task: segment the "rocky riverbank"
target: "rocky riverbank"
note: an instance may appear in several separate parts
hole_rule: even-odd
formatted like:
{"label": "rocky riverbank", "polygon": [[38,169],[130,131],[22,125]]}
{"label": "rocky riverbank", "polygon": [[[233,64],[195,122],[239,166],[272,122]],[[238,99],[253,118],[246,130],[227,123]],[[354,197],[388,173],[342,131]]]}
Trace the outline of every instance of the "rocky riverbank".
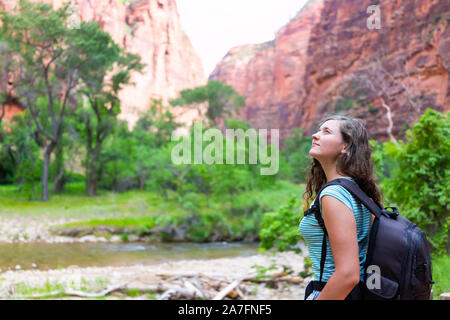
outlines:
{"label": "rocky riverbank", "polygon": [[194,238],[188,234],[195,227],[192,223],[189,225],[185,224],[175,225],[172,223],[162,226],[158,225],[148,229],[144,230],[140,227],[121,227],[105,225],[91,226],[63,226],[72,222],[78,222],[78,219],[69,219],[65,218],[55,219],[48,219],[44,217],[35,218],[22,216],[18,217],[11,216],[9,217],[0,217],[0,242],[6,243],[23,242],[69,243],[82,242],[157,242],[161,241],[172,242],[254,242],[259,240],[259,236],[253,233],[249,233],[244,235],[231,235],[226,232],[224,233],[214,229],[209,236],[199,239]]}
{"label": "rocky riverbank", "polygon": [[[151,265],[139,265],[119,267],[92,267],[84,268],[77,266],[54,270],[8,270],[0,273],[0,299],[30,299],[37,298],[70,299],[103,298],[110,299],[158,299],[162,298],[181,299],[190,298],[176,293],[193,292],[195,299],[203,291],[201,298],[212,299],[229,285],[240,282],[221,298],[226,299],[302,299],[307,281],[298,275],[304,270],[304,259],[302,255],[291,252],[282,253],[266,253],[243,257],[234,257],[215,259],[180,260]],[[0,217],[0,242],[9,243],[36,242],[57,243],[82,242],[119,242],[124,240],[118,235],[107,237],[90,234],[78,237],[56,235],[50,231],[53,226],[68,222],[67,220],[49,220],[30,217],[22,218]],[[130,236],[129,241],[138,240]]]}
{"label": "rocky riverbank", "polygon": [[23,242],[41,242],[54,243],[87,242],[120,241],[120,237],[113,237],[110,239],[106,239],[102,237],[96,237],[92,235],[84,237],[75,237],[55,235],[51,232],[51,228],[72,221],[64,218],[56,219],[52,219],[43,217],[15,216],[0,216],[0,242],[6,243]]}
{"label": "rocky riverbank", "polygon": [[[65,269],[44,271],[38,270],[7,271],[0,274],[0,298],[5,299],[30,299],[34,298],[71,299],[87,298],[126,299],[158,299],[170,296],[170,290],[184,292],[198,292],[197,297],[211,299],[235,282],[235,287],[224,295],[222,299],[261,299],[265,300],[278,299],[303,299],[304,292],[308,278],[299,278],[299,273],[304,270],[304,263],[303,256],[292,252],[275,253],[267,253],[244,257],[237,257],[203,260],[184,260],[151,265],[141,265],[122,267],[96,267],[82,268],[74,266]],[[184,299],[189,297],[172,295],[172,299]]]}

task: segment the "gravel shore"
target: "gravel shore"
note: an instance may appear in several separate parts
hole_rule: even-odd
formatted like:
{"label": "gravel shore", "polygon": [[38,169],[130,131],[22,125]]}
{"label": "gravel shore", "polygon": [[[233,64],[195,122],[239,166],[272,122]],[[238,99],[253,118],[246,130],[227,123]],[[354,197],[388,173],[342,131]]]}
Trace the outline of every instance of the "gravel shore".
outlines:
{"label": "gravel shore", "polygon": [[[291,252],[275,253],[268,253],[242,257],[234,257],[215,259],[189,260],[182,260],[151,265],[138,265],[122,267],[93,267],[83,268],[76,266],[55,270],[10,270],[0,273],[0,299],[13,298],[18,295],[17,288],[40,288],[51,286],[69,286],[78,288],[89,285],[91,290],[95,291],[96,284],[100,291],[106,286],[112,286],[125,283],[134,288],[144,287],[149,284],[161,281],[161,275],[170,276],[182,275],[187,273],[224,279],[224,281],[229,281],[255,273],[254,265],[268,268],[273,265],[278,269],[272,272],[280,271],[285,267],[297,274],[303,270],[304,264],[304,259],[302,255]],[[114,236],[109,239],[90,235],[79,238],[65,237],[51,235],[49,227],[70,221],[65,220],[51,221],[29,217],[12,218],[8,217],[0,217],[0,241],[5,243],[32,242],[61,243],[66,242],[114,242],[121,241],[119,236]],[[304,279],[303,283],[286,285],[276,288],[269,288],[263,284],[256,284],[251,294],[247,294],[241,299],[303,299],[304,291],[308,279]],[[149,299],[149,296],[144,296],[133,297],[133,299]],[[119,298],[110,295],[109,298]]]}
{"label": "gravel shore", "polygon": [[[88,286],[95,292],[95,284],[104,286],[96,291],[102,291],[105,286],[116,286],[124,283],[133,288],[143,288],[161,281],[161,276],[167,277],[174,276],[204,276],[216,279],[223,279],[226,283],[255,273],[255,269],[251,266],[256,265],[268,268],[273,264],[278,268],[274,272],[281,271],[283,267],[288,268],[296,274],[303,270],[304,261],[302,255],[291,252],[284,252],[273,254],[261,254],[245,257],[237,257],[202,260],[184,260],[151,265],[139,265],[123,267],[94,267],[82,268],[74,266],[65,269],[41,271],[37,270],[31,270],[7,271],[0,274],[0,295],[1,299],[13,298],[20,295],[16,289],[21,287],[32,288],[43,288],[47,286],[70,286],[78,288]],[[276,288],[270,288],[263,284],[255,284],[251,294],[246,295],[240,299],[258,299],[267,300],[290,299],[303,299],[304,291],[308,279],[304,279],[303,283],[283,285]],[[147,295],[134,298],[148,299]]]}
{"label": "gravel shore", "polygon": [[120,236],[114,236],[110,239],[106,240],[105,238],[90,235],[78,238],[52,235],[50,231],[51,227],[74,221],[77,219],[68,219],[64,218],[56,219],[50,219],[43,217],[28,217],[22,216],[18,217],[14,216],[8,216],[4,217],[0,216],[0,242],[6,243],[23,242],[32,242],[61,243],[86,242],[95,242],[120,241]]}

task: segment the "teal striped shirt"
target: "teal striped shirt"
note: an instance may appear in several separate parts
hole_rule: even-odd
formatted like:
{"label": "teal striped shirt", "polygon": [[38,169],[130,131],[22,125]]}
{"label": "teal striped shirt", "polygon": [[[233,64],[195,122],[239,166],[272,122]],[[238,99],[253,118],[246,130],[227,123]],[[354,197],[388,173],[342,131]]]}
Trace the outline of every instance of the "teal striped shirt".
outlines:
{"label": "teal striped shirt", "polygon": [[[340,185],[333,185],[325,188],[320,195],[319,203],[321,208],[321,201],[323,196],[327,195],[332,196],[342,202],[350,209],[356,219],[357,229],[357,238],[359,250],[360,274],[361,280],[363,280],[364,269],[364,265],[366,258],[366,253],[371,221],[371,212],[360,202],[353,197],[350,192]],[[303,217],[298,228],[303,237],[308,248],[309,255],[312,263],[312,268],[314,275],[314,280],[318,281],[320,276],[320,266],[323,232],[314,215],[313,214]],[[335,267],[328,236],[327,238],[327,252],[322,280],[327,282],[334,272]],[[349,177],[344,178],[355,181]],[[311,205],[315,202],[313,201]]]}

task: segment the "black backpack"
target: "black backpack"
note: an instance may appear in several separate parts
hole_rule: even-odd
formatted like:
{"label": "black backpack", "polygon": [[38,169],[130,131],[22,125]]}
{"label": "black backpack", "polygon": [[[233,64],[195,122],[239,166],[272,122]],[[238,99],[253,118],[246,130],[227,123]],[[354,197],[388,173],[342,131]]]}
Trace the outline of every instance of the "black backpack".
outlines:
{"label": "black backpack", "polygon": [[321,259],[321,277],[324,268],[326,253],[326,242],[327,232],[320,211],[319,200],[320,194],[325,187],[332,185],[342,185],[375,216],[369,236],[369,243],[365,265],[365,275],[364,282],[360,283],[357,298],[367,300],[426,300],[431,299],[432,271],[430,251],[431,247],[424,232],[413,223],[400,215],[396,207],[382,207],[366,195],[355,182],[340,177],[325,184],[318,193],[312,207],[306,211],[304,215],[314,214],[324,232]]}

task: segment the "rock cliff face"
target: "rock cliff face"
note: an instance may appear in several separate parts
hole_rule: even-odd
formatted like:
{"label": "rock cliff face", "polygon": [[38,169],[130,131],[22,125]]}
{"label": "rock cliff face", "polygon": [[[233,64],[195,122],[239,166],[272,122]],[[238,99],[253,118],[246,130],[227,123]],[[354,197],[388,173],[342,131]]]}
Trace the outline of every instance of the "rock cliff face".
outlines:
{"label": "rock cliff face", "polygon": [[220,80],[232,86],[246,98],[247,105],[242,111],[242,116],[256,128],[279,128],[281,140],[287,138],[293,128],[304,128],[306,134],[311,135],[317,128],[317,121],[328,113],[344,112],[365,119],[371,137],[380,141],[402,137],[406,128],[416,122],[427,107],[441,111],[450,110],[450,1],[444,0],[377,1],[381,19],[381,29],[369,29],[366,22],[372,14],[366,10],[375,1],[350,0],[345,2],[336,0],[315,0],[309,2],[292,21],[278,31],[274,40],[264,44],[234,47],[216,67],[209,79]]}
{"label": "rock cliff face", "polygon": [[[76,9],[74,17],[83,21],[94,21],[99,23],[102,29],[110,33],[113,39],[126,50],[140,55],[146,66],[142,74],[135,74],[131,80],[136,84],[125,87],[121,92],[122,110],[120,118],[128,120],[131,125],[137,120],[137,110],[143,110],[149,107],[152,98],[160,98],[166,102],[170,99],[176,97],[181,90],[202,85],[206,82],[203,72],[202,62],[194,50],[189,39],[181,28],[180,20],[175,0],[71,0],[72,4]],[[190,122],[197,112],[189,111],[185,112],[181,108],[173,110],[178,121]],[[0,0],[0,9],[12,10],[17,2],[16,0]],[[59,7],[69,0],[41,0]]]}
{"label": "rock cliff face", "polygon": [[[24,109],[17,101],[11,101],[5,104],[5,113],[3,119],[2,117],[2,121],[10,121],[13,116],[25,110]],[[0,108],[0,114],[2,113],[1,106]]]}

